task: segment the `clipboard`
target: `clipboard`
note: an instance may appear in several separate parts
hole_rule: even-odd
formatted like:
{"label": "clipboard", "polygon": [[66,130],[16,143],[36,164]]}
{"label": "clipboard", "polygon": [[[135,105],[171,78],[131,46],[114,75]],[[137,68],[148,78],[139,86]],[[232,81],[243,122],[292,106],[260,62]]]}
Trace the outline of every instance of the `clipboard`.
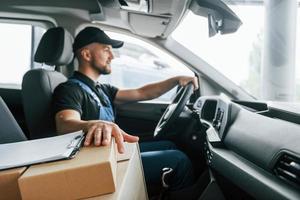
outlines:
{"label": "clipboard", "polygon": [[74,158],[76,154],[79,150],[81,146],[85,136],[82,131],[77,131],[79,132],[75,132],[58,136],[33,140],[18,142],[14,143],[0,144],[0,170],[8,169],[13,168],[47,162]]}

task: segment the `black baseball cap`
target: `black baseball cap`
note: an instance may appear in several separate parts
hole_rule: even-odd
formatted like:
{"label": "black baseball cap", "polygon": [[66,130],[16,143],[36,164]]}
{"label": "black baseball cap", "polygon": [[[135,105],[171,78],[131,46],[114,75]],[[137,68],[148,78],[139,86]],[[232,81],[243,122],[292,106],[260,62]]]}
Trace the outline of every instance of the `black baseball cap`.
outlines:
{"label": "black baseball cap", "polygon": [[85,28],[79,32],[75,38],[73,45],[73,52],[75,52],[79,49],[87,45],[95,42],[98,43],[110,45],[114,48],[119,48],[123,46],[124,42],[122,41],[111,39],[104,31],[99,28],[95,27],[87,27]]}

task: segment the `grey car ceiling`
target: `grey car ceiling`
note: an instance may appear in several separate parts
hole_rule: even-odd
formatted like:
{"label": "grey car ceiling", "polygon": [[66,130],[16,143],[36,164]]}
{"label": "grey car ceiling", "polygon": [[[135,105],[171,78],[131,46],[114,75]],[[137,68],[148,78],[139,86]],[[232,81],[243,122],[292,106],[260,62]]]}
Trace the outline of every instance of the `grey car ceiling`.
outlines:
{"label": "grey car ceiling", "polygon": [[45,16],[50,17],[59,25],[67,27],[70,26],[76,27],[83,23],[87,23],[94,22],[110,26],[114,26],[119,28],[126,29],[138,35],[151,38],[158,37],[164,38],[168,36],[176,27],[186,12],[191,1],[189,0],[175,0],[153,1],[153,9],[148,12],[134,11],[128,6],[122,6],[118,0],[63,0],[65,1],[57,0],[46,1],[36,0],[9,0],[11,1],[0,0],[0,17],[5,18],[7,13],[13,13],[14,18],[25,18],[23,14],[27,14],[27,18],[37,19],[40,16]]}

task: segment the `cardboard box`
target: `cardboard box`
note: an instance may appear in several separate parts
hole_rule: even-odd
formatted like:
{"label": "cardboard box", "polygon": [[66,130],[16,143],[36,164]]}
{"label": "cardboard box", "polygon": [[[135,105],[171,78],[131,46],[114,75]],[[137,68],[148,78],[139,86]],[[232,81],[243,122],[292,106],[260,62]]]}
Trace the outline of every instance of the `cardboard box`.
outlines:
{"label": "cardboard box", "polygon": [[18,179],[21,175],[26,169],[26,167],[22,167],[20,168],[12,169],[8,170],[0,171],[0,200],[17,200],[21,199],[20,192],[18,186]]}
{"label": "cardboard box", "polygon": [[109,194],[91,198],[88,198],[88,200],[147,200],[148,198],[146,187],[143,170],[139,151],[138,144],[134,144],[126,143],[125,150],[125,154],[118,154],[117,157],[118,162],[117,165],[117,188],[115,193]]}
{"label": "cardboard box", "polygon": [[112,141],[112,145],[99,147],[83,147],[74,159],[54,162],[37,165],[29,167],[27,171],[19,178],[19,185],[22,199],[38,200],[45,199],[78,199],[96,196],[103,194],[114,192],[116,187],[116,160],[115,145]]}

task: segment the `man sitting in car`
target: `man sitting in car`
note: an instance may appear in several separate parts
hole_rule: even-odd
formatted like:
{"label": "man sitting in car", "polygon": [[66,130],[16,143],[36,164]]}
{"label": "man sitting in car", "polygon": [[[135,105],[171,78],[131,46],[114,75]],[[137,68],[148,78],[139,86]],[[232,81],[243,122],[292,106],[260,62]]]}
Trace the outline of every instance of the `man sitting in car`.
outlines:
{"label": "man sitting in car", "polygon": [[[177,85],[185,86],[191,81],[195,89],[198,88],[197,78],[193,77],[179,76],[156,83],[146,85],[140,88],[134,89],[121,90],[108,84],[101,84],[97,82],[100,76],[111,73],[110,63],[114,57],[112,53],[112,48],[122,48],[123,42],[109,38],[103,31],[98,28],[92,27],[87,27],[80,32],[76,37],[73,46],[74,53],[79,63],[79,68],[68,81],[59,85],[54,91],[53,102],[57,131],[62,134],[80,130],[82,130],[87,134],[83,145],[87,146],[94,144],[95,146],[106,145],[110,143],[112,137],[114,137],[117,144],[118,152],[124,153],[124,141],[131,142],[138,142],[139,138],[126,133],[114,123],[115,117],[115,105],[124,103],[148,100],[156,98],[170,90]],[[187,156],[182,152],[176,149],[175,145],[169,141],[158,141],[154,142],[146,142],[140,144],[141,154],[147,187],[157,186],[161,186],[161,171],[165,166],[174,169],[172,177],[170,181],[170,190],[178,190],[190,186],[193,182],[193,171],[191,163]]]}

